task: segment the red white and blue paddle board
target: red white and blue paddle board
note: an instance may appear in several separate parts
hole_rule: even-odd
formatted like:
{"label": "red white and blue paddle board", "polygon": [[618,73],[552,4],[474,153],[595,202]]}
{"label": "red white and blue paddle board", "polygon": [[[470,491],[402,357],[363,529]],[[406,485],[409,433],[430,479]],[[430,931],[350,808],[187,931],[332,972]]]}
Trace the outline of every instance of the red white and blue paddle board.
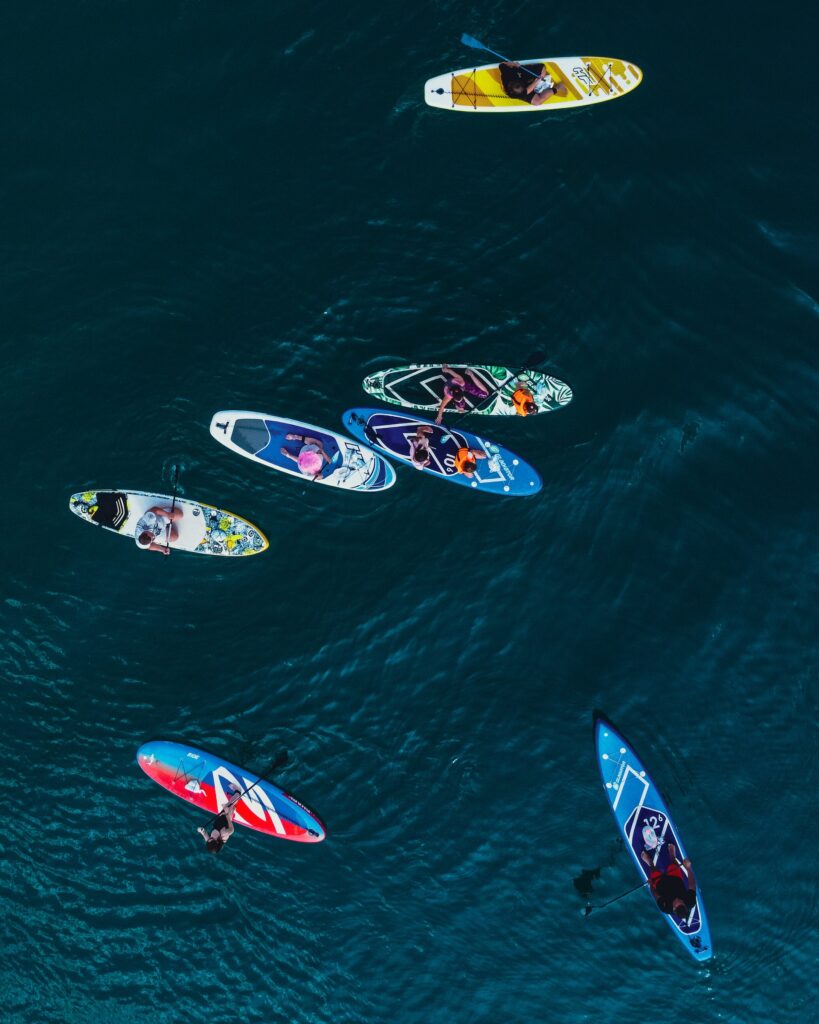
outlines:
{"label": "red white and blue paddle board", "polygon": [[[504,447],[460,428],[455,429],[437,425],[428,420],[400,413],[372,408],[352,408],[343,413],[343,422],[353,435],[372,447],[412,466],[409,438],[423,425],[432,429],[428,436],[431,459],[430,464],[421,471],[470,488],[508,496],[526,496],[535,494],[543,488],[541,478],[532,466]],[[455,467],[455,456],[461,447],[484,452],[487,457],[478,461],[476,470],[471,478],[458,472]]]}
{"label": "red white and blue paddle board", "polygon": [[236,790],[250,790],[238,801],[234,822],[271,836],[299,842],[314,843],[322,841],[326,835],[324,826],[316,816],[293,797],[265,779],[257,782],[258,776],[203,750],[171,741],[157,740],[142,745],[137,752],[137,763],[151,779],[172,793],[214,816]]}
{"label": "red white and blue paddle board", "polygon": [[[642,879],[648,880],[650,869],[641,858],[641,852],[648,851],[654,868],[664,871],[670,864],[668,843],[676,845],[678,863],[685,877],[687,873],[682,863],[688,855],[672,821],[665,801],[630,744],[600,712],[594,712],[594,730],[598,763],[605,791],[622,836]],[[685,923],[657,908],[690,955],[699,962],[707,961],[714,955],[700,887],[697,878],[696,901]],[[647,885],[646,891],[652,903],[658,906]]]}

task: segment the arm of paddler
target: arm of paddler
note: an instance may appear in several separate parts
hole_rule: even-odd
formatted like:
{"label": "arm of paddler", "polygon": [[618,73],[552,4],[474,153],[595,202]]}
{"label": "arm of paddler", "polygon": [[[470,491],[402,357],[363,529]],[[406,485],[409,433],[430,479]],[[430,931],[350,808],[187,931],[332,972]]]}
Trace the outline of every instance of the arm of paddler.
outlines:
{"label": "arm of paddler", "polygon": [[692,864],[690,858],[685,858],[682,863],[683,868],[685,868],[687,875],[687,888],[693,892],[696,892],[696,880]]}

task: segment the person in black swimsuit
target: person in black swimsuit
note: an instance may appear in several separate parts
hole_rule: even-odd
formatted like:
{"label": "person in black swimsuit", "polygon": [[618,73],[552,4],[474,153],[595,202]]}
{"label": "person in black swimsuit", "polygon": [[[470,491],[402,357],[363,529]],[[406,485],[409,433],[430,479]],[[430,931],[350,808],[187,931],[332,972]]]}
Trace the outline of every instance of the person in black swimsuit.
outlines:
{"label": "person in black swimsuit", "polygon": [[233,819],[237,804],[242,795],[241,790],[233,793],[213,820],[210,828],[207,832],[202,826],[197,829],[205,841],[208,852],[218,853],[233,833],[235,829]]}
{"label": "person in black swimsuit", "polygon": [[505,61],[500,65],[501,79],[504,90],[509,97],[537,106],[542,104],[553,95],[565,96],[568,92],[564,83],[555,83],[543,64],[527,65],[523,66],[518,62]]}
{"label": "person in black swimsuit", "polygon": [[696,881],[690,859],[687,858],[680,863],[677,859],[677,852],[675,844],[668,842],[667,847],[669,858],[669,866],[663,871],[657,868],[647,850],[643,850],[641,858],[649,870],[649,880],[651,891],[660,910],[677,918],[679,923],[686,923],[696,903]]}

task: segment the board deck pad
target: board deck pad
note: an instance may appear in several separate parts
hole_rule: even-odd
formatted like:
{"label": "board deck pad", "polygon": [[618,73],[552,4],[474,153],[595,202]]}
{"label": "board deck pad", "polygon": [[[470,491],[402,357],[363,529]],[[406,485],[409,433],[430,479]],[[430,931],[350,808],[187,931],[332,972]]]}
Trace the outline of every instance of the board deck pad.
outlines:
{"label": "board deck pad", "polygon": [[[488,364],[446,364],[464,377],[464,370],[469,369],[489,394],[485,400],[465,393],[466,409],[480,415],[517,415],[512,398],[519,383],[531,391],[540,413],[557,410],[565,406],[572,400],[573,394],[569,385],[545,373],[532,370],[523,370]],[[412,364],[374,372],[363,380],[363,387],[365,391],[381,401],[407,408],[436,411],[443,397],[445,384],[450,378],[443,371],[440,364]],[[444,416],[453,412],[460,414],[452,402],[444,410]]]}
{"label": "board deck pad", "polygon": [[[180,536],[169,543],[170,549],[202,554],[236,557],[261,553],[268,548],[268,540],[260,530],[241,517],[217,508],[177,496],[175,506],[184,513],[175,523]],[[105,529],[133,539],[138,522],[144,513],[154,506],[170,510],[174,500],[171,496],[139,491],[90,490],[72,495],[69,502],[69,509],[82,519]],[[165,544],[161,534],[156,543]]]}
{"label": "board deck pad", "polygon": [[[671,864],[668,843],[676,845],[679,865],[688,856],[671,818],[665,801],[627,740],[600,713],[596,713],[594,722],[595,740],[599,768],[605,791],[620,831],[642,878],[647,881],[651,869],[640,859],[643,851],[649,852],[654,867],[663,871]],[[685,923],[658,910],[686,949],[697,961],[704,962],[713,956],[709,929],[702,900],[701,888],[697,877],[696,903]],[[657,905],[654,898],[646,887],[651,903]],[[682,867],[684,882],[687,871]]]}
{"label": "board deck pad", "polygon": [[[377,453],[361,442],[331,431],[304,422],[248,411],[224,410],[214,414],[210,426],[211,436],[230,450],[268,467],[296,477],[307,483],[317,483],[348,490],[370,492],[384,490],[394,485],[396,477],[393,467]],[[321,440],[329,460],[316,478],[304,475],[293,461],[281,453],[282,447],[297,456],[302,442],[287,438],[288,433]]]}
{"label": "board deck pad", "polygon": [[[430,447],[432,457],[430,466],[419,471],[474,489],[510,496],[527,496],[537,493],[542,487],[540,476],[534,468],[509,450],[460,428],[450,430],[444,425],[439,426],[425,419],[379,409],[355,408],[344,412],[343,422],[352,433],[366,443],[411,466],[409,439],[422,424],[431,428]],[[485,452],[488,458],[477,461],[477,468],[472,480],[456,471],[454,463],[456,452],[463,447]]]}
{"label": "board deck pad", "polygon": [[564,83],[567,95],[554,94],[537,106],[520,99],[509,97],[503,89],[499,62],[463,69],[431,78],[425,84],[424,96],[427,104],[438,108],[487,113],[502,113],[526,111],[542,112],[593,105],[620,97],[636,88],[642,80],[643,74],[640,68],[625,60],[605,57],[576,56],[520,60],[521,64],[534,70],[544,65],[555,83]]}
{"label": "board deck pad", "polygon": [[171,741],[157,740],[142,745],[137,752],[137,763],[150,778],[165,789],[213,816],[223,807],[233,792],[249,790],[238,802],[234,822],[273,837],[306,843],[318,843],[326,837],[326,831],[318,817],[293,797],[266,779],[256,783],[258,776],[206,751]]}

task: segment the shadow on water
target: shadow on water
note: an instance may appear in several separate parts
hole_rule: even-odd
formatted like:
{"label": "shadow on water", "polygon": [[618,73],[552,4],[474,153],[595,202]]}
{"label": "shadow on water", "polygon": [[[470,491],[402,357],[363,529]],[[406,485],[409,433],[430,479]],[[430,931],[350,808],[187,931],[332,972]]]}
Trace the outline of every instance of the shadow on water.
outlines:
{"label": "shadow on water", "polygon": [[608,859],[603,864],[591,869],[582,869],[580,874],[573,879],[573,885],[581,897],[588,899],[593,893],[593,883],[601,878],[601,873],[604,868],[610,868],[614,867],[618,856],[624,846],[620,838],[612,841],[610,845]]}

